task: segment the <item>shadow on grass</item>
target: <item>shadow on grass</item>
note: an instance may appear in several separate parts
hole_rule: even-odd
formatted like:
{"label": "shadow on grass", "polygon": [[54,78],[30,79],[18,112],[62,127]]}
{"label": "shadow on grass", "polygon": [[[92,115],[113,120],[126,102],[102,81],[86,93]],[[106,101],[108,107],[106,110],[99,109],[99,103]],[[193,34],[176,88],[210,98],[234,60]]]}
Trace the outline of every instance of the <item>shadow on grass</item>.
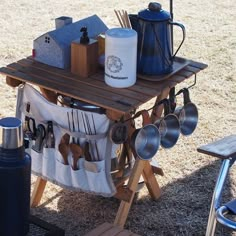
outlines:
{"label": "shadow on grass", "polygon": [[[144,236],[156,236],[161,235],[165,236],[180,235],[193,235],[200,236],[205,234],[212,195],[221,163],[218,159],[210,165],[204,167],[186,177],[170,183],[162,187],[162,197],[154,202],[147,193],[143,198],[136,195],[126,223],[125,228]],[[54,211],[50,201],[44,203],[37,208],[32,209],[32,213],[47,221],[56,225],[66,230],[66,236],[84,235],[87,232],[105,222],[113,222],[119,206],[119,200],[112,198],[105,198],[84,193],[72,192],[67,190],[63,190],[58,193],[60,196],[57,205],[58,211]],[[223,202],[233,199],[230,192],[230,180],[228,177],[223,196]],[[231,232],[218,225],[216,231],[216,235],[232,235]]]}

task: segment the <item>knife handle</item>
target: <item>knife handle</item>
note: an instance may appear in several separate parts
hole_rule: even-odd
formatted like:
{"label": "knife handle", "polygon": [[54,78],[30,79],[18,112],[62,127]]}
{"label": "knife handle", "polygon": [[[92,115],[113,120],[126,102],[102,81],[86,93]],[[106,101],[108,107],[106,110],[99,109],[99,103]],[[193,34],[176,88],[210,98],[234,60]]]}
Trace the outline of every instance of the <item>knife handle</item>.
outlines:
{"label": "knife handle", "polygon": [[52,121],[48,121],[47,128],[47,133],[46,144],[46,148],[55,148],[55,138],[53,130],[53,123]]}

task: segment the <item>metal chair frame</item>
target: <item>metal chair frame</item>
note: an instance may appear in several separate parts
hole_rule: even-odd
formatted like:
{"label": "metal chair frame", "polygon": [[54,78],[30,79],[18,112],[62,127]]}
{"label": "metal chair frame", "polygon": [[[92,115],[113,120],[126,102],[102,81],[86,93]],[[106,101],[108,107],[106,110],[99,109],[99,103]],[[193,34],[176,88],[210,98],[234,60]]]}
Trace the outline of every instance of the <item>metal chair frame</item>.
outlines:
{"label": "metal chair frame", "polygon": [[220,170],[217,179],[212,198],[208,221],[206,232],[206,236],[214,236],[216,227],[217,221],[221,224],[225,226],[234,230],[236,230],[236,222],[234,222],[226,218],[224,215],[228,213],[227,207],[223,205],[222,207],[221,205],[222,195],[224,187],[230,168],[234,163],[236,159],[236,156],[232,157],[230,157],[226,159],[222,160],[222,162]]}

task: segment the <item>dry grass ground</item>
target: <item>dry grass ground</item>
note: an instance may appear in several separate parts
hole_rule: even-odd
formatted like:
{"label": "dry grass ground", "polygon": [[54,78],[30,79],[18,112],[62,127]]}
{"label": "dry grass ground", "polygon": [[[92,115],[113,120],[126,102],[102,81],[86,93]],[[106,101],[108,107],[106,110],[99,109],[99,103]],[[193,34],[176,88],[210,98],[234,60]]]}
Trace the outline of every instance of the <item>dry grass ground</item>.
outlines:
{"label": "dry grass ground", "polygon": [[[181,137],[176,146],[169,150],[160,149],[156,157],[165,173],[165,177],[157,177],[162,189],[162,197],[156,202],[151,200],[145,187],[136,197],[125,227],[139,234],[148,236],[167,235],[204,235],[211,198],[220,163],[216,158],[211,157],[197,153],[196,148],[201,145],[231,134],[236,134],[236,30],[235,20],[236,14],[235,4],[229,0],[222,1],[188,0],[175,0],[174,5],[174,20],[181,22],[186,26],[187,38],[179,53],[180,56],[206,63],[209,67],[198,74],[196,86],[190,90],[191,100],[198,106],[200,118],[197,130],[189,137]],[[100,16],[109,27],[118,26],[118,22],[112,9],[125,9],[130,13],[135,13],[147,6],[150,1],[120,1],[116,0],[110,1],[103,0],[91,1],[84,1],[80,0],[74,1],[37,0],[33,1],[23,0],[16,1],[12,0],[1,0],[0,9],[1,16],[0,21],[0,67],[31,54],[32,44],[33,39],[54,27],[54,18],[63,15],[70,15],[76,20],[86,17],[95,13]],[[66,235],[82,235],[89,230],[106,221],[110,222],[114,220],[119,202],[112,198],[106,198],[64,190],[52,184],[48,184],[40,206],[32,210],[33,213],[48,221],[56,224],[66,230]],[[6,86],[4,77],[0,75],[0,117],[14,115],[16,90]],[[224,197],[225,201],[236,196],[236,179],[235,168],[233,168],[230,175]],[[236,235],[220,228],[216,231],[218,235]],[[161,1],[164,9],[169,9],[168,1]],[[192,80],[179,86],[187,86]],[[176,42],[179,36],[176,31]],[[144,106],[149,107],[152,101]],[[33,176],[32,180],[33,184],[35,180]]]}

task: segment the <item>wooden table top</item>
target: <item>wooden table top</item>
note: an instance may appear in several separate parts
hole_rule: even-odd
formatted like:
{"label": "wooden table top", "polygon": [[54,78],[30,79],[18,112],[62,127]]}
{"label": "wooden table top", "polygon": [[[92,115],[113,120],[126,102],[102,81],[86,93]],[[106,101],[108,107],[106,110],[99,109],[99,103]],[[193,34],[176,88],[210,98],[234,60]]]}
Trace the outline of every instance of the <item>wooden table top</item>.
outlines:
{"label": "wooden table top", "polygon": [[162,91],[167,87],[172,88],[177,84],[206,68],[206,64],[201,63],[189,60],[189,64],[167,79],[159,82],[148,81],[138,78],[136,84],[128,88],[113,88],[105,84],[104,79],[104,71],[102,70],[88,78],[82,78],[73,74],[69,71],[57,68],[34,61],[31,57],[28,57],[20,60],[5,67],[0,68],[0,73],[12,78],[39,86],[46,89],[90,103],[122,114],[130,112],[134,110],[151,99],[161,94]]}

